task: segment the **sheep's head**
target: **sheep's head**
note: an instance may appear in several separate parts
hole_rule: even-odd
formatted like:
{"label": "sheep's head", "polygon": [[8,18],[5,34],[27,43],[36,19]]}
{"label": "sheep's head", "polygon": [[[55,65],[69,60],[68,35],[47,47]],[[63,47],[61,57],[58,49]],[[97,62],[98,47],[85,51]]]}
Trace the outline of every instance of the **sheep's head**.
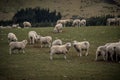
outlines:
{"label": "sheep's head", "polygon": [[70,49],[71,45],[71,43],[69,42],[65,44],[68,51]]}
{"label": "sheep's head", "polygon": [[24,40],[22,41],[25,45],[29,42],[27,40]]}

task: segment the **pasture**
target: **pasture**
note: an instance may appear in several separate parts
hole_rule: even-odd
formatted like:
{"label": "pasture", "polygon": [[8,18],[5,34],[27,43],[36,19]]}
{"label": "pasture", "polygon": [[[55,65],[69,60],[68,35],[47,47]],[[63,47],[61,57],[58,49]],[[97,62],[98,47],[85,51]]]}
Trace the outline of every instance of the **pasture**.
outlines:
{"label": "pasture", "polygon": [[[115,62],[105,62],[101,60],[101,57],[100,57],[98,62],[94,61],[95,57],[95,53],[98,46],[103,45],[106,43],[111,42],[116,42],[120,40],[120,27],[110,26],[112,27],[106,26],[91,26],[89,27],[75,27],[77,28],[71,27],[66,27],[64,28],[62,33],[60,33],[56,34],[52,32],[53,28],[54,27],[39,28],[19,29],[1,29],[0,32],[0,80],[114,80],[120,80],[120,64]],[[53,61],[50,61],[49,58],[49,48],[40,48],[40,44],[38,43],[34,45],[32,45],[28,44],[25,50],[26,53],[24,54],[20,53],[18,54],[14,54],[10,55],[9,52],[9,48],[7,39],[7,35],[10,31],[11,32],[15,33],[18,38],[19,42],[20,41],[24,39],[28,39],[28,32],[32,30],[34,30],[39,34],[43,36],[49,35],[53,37],[53,41],[54,40],[57,38],[61,39],[64,42],[62,43],[71,42],[74,40],[82,41],[86,40],[89,41],[91,46],[90,47],[89,54],[87,57],[83,55],[82,57],[78,57],[77,54],[77,53],[73,47],[73,45],[71,48],[67,56],[67,60],[64,59],[63,55],[54,55],[53,57]]]}

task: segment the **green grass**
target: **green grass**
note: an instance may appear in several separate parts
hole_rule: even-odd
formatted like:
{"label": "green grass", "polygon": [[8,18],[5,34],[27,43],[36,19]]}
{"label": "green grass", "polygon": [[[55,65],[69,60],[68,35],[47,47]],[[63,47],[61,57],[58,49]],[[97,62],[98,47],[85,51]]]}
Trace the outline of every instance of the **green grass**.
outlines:
{"label": "green grass", "polygon": [[[95,57],[95,52],[98,46],[103,45],[106,43],[111,42],[116,42],[120,40],[120,27],[116,27],[112,26],[113,27],[102,26],[98,26],[94,27],[90,26],[91,27],[83,27],[77,28],[69,27],[65,27],[63,33],[55,34],[52,32],[53,28],[54,27],[40,28],[20,29],[1,29],[0,32],[0,80],[120,80],[119,74],[120,72],[120,64],[114,62],[94,61]],[[56,37],[62,39],[63,43],[70,42],[72,42],[74,40],[82,41],[87,40],[89,41],[91,45],[90,47],[89,56],[85,57],[87,56],[78,57],[76,52],[72,46],[67,56],[67,60],[64,60],[63,55],[54,55],[53,60],[54,61],[50,61],[49,58],[49,48],[40,48],[40,44],[30,45],[28,44],[25,50],[26,52],[25,54],[19,53],[21,54],[15,54],[9,55],[9,51],[8,50],[9,48],[7,39],[7,35],[10,31],[11,32],[15,33],[19,40],[20,41],[24,39],[28,39],[28,33],[30,30],[34,30],[41,35],[45,36],[48,35],[52,36],[54,41]],[[101,58],[100,56],[99,60]]]}

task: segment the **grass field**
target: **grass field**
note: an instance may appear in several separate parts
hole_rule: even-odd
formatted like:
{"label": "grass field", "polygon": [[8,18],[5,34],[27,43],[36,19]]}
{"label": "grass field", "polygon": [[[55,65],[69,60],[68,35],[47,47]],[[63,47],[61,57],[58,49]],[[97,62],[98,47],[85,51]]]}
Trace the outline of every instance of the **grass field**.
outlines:
{"label": "grass field", "polygon": [[[101,56],[100,59],[99,57],[100,61],[94,61],[95,57],[95,52],[98,46],[103,45],[106,43],[111,42],[116,42],[120,40],[120,27],[116,27],[112,26],[111,27],[105,26],[97,26],[95,27],[91,26],[89,27],[81,27],[77,28],[69,27],[65,27],[63,33],[55,34],[52,32],[53,28],[54,27],[40,28],[20,29],[1,29],[0,32],[0,80],[120,80],[120,65],[119,63],[111,62],[105,62],[101,60]],[[30,30],[34,30],[41,35],[45,36],[48,35],[52,36],[54,41],[57,37],[58,38],[62,39],[63,43],[67,42],[71,42],[74,40],[82,41],[86,40],[90,42],[91,46],[90,47],[89,56],[85,57],[87,56],[78,57],[76,52],[72,46],[67,56],[67,60],[64,60],[63,55],[54,55],[53,60],[54,61],[50,61],[49,58],[49,48],[40,48],[40,44],[30,45],[28,44],[25,50],[26,52],[25,54],[19,53],[21,54],[15,54],[9,55],[9,50],[8,52],[9,46],[8,47],[7,35],[10,31],[11,32],[15,33],[18,38],[19,42],[20,41],[24,39],[28,39],[28,33]]]}

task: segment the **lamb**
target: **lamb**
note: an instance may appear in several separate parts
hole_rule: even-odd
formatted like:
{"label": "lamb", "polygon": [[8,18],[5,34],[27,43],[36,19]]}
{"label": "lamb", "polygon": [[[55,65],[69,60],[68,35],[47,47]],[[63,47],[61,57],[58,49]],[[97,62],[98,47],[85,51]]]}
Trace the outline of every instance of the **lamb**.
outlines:
{"label": "lamb", "polygon": [[29,31],[28,36],[30,43],[31,44],[33,44],[39,40],[39,38],[38,34],[34,31]]}
{"label": "lamb", "polygon": [[73,41],[73,45],[77,52],[79,53],[78,56],[82,56],[82,51],[86,51],[86,54],[84,55],[88,56],[89,46],[90,48],[90,43],[87,41],[79,42],[75,40]]}
{"label": "lamb", "polygon": [[50,60],[53,60],[53,54],[64,54],[64,59],[66,59],[66,55],[68,52],[71,46],[71,43],[69,42],[63,45],[53,45],[50,49]]}
{"label": "lamb", "polygon": [[43,37],[44,36],[39,36],[40,41],[41,45],[41,49],[43,47],[43,43],[45,47],[46,44],[48,44],[48,47],[51,47],[52,37],[51,36],[47,36]]}
{"label": "lamb", "polygon": [[62,32],[63,25],[60,23],[56,24],[56,25],[54,29],[54,33],[55,32],[59,33]]}
{"label": "lamb", "polygon": [[10,32],[9,34],[8,32],[8,42],[15,41],[17,41],[18,40],[15,34]]}
{"label": "lamb", "polygon": [[20,42],[10,42],[9,45],[10,46],[9,49],[9,54],[13,54],[11,53],[15,50],[19,50],[18,51],[22,50],[23,53],[25,53],[24,49],[25,49],[27,42],[28,44],[27,40],[24,40]]}
{"label": "lamb", "polygon": [[26,21],[24,22],[23,23],[24,28],[27,27],[31,27],[32,26],[30,22]]}
{"label": "lamb", "polygon": [[52,46],[55,45],[62,45],[62,40],[58,39],[57,39],[52,42]]}

